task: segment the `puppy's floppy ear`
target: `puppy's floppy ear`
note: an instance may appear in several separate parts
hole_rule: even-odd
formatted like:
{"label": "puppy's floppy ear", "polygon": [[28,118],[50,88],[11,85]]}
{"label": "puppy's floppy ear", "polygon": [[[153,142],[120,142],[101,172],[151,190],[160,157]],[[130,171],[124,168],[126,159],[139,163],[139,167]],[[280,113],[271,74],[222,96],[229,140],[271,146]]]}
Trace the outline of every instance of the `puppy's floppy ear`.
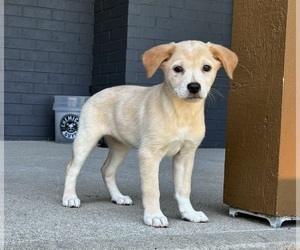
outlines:
{"label": "puppy's floppy ear", "polygon": [[230,50],[220,45],[209,43],[208,42],[209,48],[214,57],[220,61],[230,79],[234,78],[233,77],[233,72],[236,67],[238,62],[238,58],[236,54]]}
{"label": "puppy's floppy ear", "polygon": [[147,77],[149,78],[153,76],[156,71],[164,61],[169,59],[173,53],[175,49],[175,43],[173,42],[169,44],[159,45],[154,47],[148,50],[143,54],[142,59],[145,68],[147,73]]}

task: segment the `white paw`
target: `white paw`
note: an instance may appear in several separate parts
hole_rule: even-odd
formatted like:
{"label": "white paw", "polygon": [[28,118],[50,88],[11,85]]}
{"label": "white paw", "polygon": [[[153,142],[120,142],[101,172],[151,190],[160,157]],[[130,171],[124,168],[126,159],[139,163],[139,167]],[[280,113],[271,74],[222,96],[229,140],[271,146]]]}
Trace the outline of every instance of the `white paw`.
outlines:
{"label": "white paw", "polygon": [[144,222],[146,225],[155,227],[160,228],[167,227],[168,225],[168,219],[161,213],[163,212],[158,212],[160,213],[150,214],[145,214],[144,217]]}
{"label": "white paw", "polygon": [[76,195],[72,195],[74,196],[64,196],[62,202],[63,202],[63,206],[73,208],[78,208],[80,205],[80,199],[78,199]]}
{"label": "white paw", "polygon": [[120,205],[133,205],[133,201],[132,200],[129,196],[125,196],[121,195],[121,196],[114,197],[112,198],[112,202],[113,202]]}
{"label": "white paw", "polygon": [[190,212],[185,212],[180,215],[182,215],[182,219],[185,220],[193,222],[198,222],[196,223],[202,222],[200,223],[208,222],[209,220],[205,214],[203,212],[199,211],[194,211]]}

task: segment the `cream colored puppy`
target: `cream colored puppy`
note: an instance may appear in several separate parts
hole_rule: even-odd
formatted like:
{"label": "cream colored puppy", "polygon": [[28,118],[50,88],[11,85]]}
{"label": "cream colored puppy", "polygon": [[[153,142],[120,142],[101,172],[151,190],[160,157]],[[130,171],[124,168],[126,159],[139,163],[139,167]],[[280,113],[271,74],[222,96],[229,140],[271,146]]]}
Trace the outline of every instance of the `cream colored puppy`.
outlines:
{"label": "cream colored puppy", "polygon": [[63,201],[63,205],[67,207],[79,207],[80,203],[75,190],[77,177],[84,162],[101,137],[105,136],[109,147],[108,156],[102,168],[102,176],[113,201],[118,204],[132,205],[131,197],[122,194],[117,187],[115,180],[115,172],[131,148],[139,148],[139,155],[144,211],[144,221],[146,225],[157,227],[168,227],[168,221],[160,209],[159,172],[159,164],[164,156],[173,156],[173,164],[175,193],[182,219],[194,222],[205,222],[209,220],[203,212],[195,211],[190,202],[191,178],[195,153],[205,134],[204,108],[205,100],[214,81],[219,68],[223,66],[231,79],[238,60],[237,56],[230,50],[220,45],[195,41],[184,41],[184,42],[161,45],[152,48],[143,54],[143,63],[146,69],[148,78],[152,76],[159,67],[163,70],[165,79],[162,84],[151,87],[127,86],[120,86],[106,89],[92,96],[83,107],[80,116],[80,127],[73,146],[73,157],[67,168]]}

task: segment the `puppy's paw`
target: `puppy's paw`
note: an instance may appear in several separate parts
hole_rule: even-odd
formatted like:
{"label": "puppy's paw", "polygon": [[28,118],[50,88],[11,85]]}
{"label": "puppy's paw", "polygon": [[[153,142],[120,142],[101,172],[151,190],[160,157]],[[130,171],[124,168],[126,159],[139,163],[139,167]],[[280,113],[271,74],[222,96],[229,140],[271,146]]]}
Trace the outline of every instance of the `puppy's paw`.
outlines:
{"label": "puppy's paw", "polygon": [[199,211],[190,211],[192,212],[188,212],[182,213],[182,219],[188,221],[199,223],[204,223],[209,221],[209,220],[205,214],[203,212]]}
{"label": "puppy's paw", "polygon": [[78,208],[80,205],[80,199],[78,199],[76,195],[71,195],[73,196],[64,196],[62,202],[63,202],[63,206],[71,208]]}
{"label": "puppy's paw", "polygon": [[144,217],[144,222],[146,225],[158,228],[163,228],[168,226],[168,219],[164,216],[162,212],[158,212],[160,213],[150,214],[145,214]]}
{"label": "puppy's paw", "polygon": [[121,195],[121,196],[114,197],[112,198],[112,202],[113,202],[119,205],[133,205],[133,203],[132,199],[128,196]]}

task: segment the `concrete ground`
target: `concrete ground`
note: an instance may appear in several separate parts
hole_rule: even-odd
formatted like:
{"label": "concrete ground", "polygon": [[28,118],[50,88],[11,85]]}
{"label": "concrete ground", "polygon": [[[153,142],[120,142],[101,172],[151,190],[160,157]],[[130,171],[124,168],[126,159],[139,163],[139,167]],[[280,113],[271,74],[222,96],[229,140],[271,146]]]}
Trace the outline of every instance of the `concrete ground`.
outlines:
{"label": "concrete ground", "polygon": [[51,142],[7,142],[5,144],[5,249],[81,249],[204,249],[296,249],[296,223],[287,221],[280,229],[271,228],[267,221],[247,216],[240,216],[234,219],[228,216],[228,207],[222,203],[224,154],[224,149],[199,149],[196,156],[191,200],[195,208],[204,212],[210,220],[208,223],[202,224],[188,222],[181,220],[173,194],[173,187],[171,169],[171,159],[167,158],[162,161],[160,175],[161,199],[162,210],[169,220],[169,227],[160,229],[144,226],[142,218],[143,212],[141,196],[138,162],[136,150],[130,153],[119,170],[117,178],[121,192],[130,195],[134,202],[134,206],[124,206],[113,204],[100,176],[100,167],[104,161],[108,150],[104,148],[96,148],[88,159],[79,176],[77,187],[78,195],[82,203],[79,209],[62,207],[61,203],[66,165],[70,159],[71,153],[71,145]]}

